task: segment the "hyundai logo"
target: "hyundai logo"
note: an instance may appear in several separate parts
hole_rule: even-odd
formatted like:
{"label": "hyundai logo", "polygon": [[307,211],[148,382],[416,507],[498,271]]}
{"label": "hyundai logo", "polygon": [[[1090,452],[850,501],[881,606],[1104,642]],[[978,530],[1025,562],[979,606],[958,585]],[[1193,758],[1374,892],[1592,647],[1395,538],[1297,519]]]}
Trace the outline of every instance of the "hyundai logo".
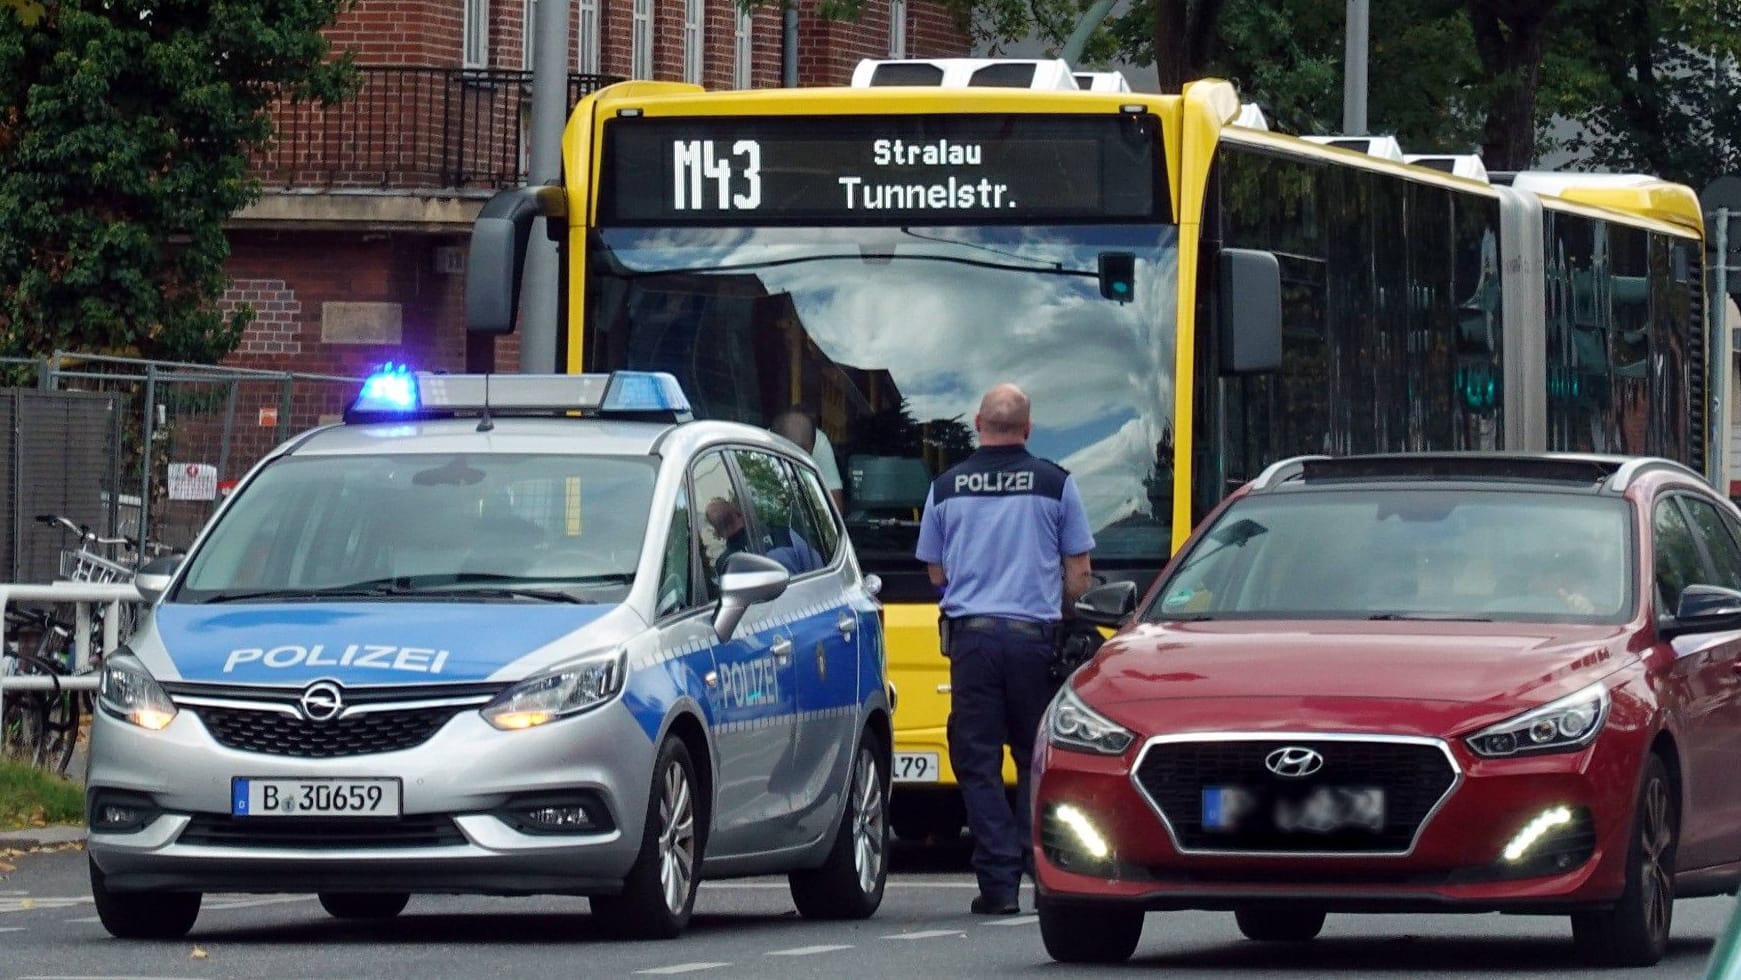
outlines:
{"label": "hyundai logo", "polygon": [[1309,748],[1294,746],[1289,746],[1274,750],[1267,754],[1264,761],[1266,768],[1277,776],[1288,778],[1304,778],[1317,772],[1324,766],[1324,759],[1318,752]]}
{"label": "hyundai logo", "polygon": [[342,694],[337,684],[329,681],[323,681],[310,685],[303,693],[299,702],[302,713],[307,719],[317,722],[329,721],[339,716],[344,708]]}

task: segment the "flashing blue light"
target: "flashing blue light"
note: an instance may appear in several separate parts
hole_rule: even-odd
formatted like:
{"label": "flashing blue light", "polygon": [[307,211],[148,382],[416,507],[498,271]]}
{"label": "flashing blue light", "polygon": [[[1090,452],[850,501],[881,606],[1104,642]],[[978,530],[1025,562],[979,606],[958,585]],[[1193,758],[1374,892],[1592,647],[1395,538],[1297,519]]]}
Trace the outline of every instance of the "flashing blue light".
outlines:
{"label": "flashing blue light", "polygon": [[417,380],[406,365],[389,362],[365,380],[359,394],[352,407],[352,411],[370,413],[409,413],[417,410],[419,406]]}
{"label": "flashing blue light", "polygon": [[610,376],[610,381],[600,407],[601,413],[634,412],[666,412],[687,413],[691,411],[690,403],[675,377],[668,373],[656,372],[615,371]]}

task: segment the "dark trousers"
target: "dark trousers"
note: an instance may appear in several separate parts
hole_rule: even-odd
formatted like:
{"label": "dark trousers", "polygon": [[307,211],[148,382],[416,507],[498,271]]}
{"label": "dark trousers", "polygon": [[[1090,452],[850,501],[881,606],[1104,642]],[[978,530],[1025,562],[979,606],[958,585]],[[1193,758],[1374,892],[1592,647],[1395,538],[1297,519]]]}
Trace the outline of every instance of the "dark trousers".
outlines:
{"label": "dark trousers", "polygon": [[[1032,842],[1029,782],[1034,744],[1040,719],[1056,688],[1049,675],[1052,641],[995,627],[955,631],[950,644],[951,711],[947,728],[950,760],[964,799],[968,825],[974,839],[972,861],[982,893],[998,897],[1016,897],[1024,869],[1031,867]],[[1019,778],[1013,812],[1003,781],[1004,747],[1009,746]]]}

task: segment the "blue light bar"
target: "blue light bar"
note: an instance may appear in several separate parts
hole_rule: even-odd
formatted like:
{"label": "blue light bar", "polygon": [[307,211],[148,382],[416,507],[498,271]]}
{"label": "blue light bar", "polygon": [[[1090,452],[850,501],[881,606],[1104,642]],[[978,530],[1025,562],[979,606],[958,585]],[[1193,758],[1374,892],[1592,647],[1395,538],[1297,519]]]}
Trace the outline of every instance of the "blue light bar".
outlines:
{"label": "blue light bar", "polygon": [[601,413],[665,412],[685,414],[691,412],[691,405],[676,378],[669,373],[652,372],[617,371],[612,373],[600,408]]}
{"label": "blue light bar", "polygon": [[685,421],[692,417],[690,403],[676,379],[668,373],[620,371],[609,374],[442,374],[410,371],[406,366],[389,363],[366,379],[356,400],[346,414],[347,421],[362,422],[489,412],[494,415],[582,415],[646,420]]}
{"label": "blue light bar", "polygon": [[352,412],[370,414],[413,414],[419,407],[418,384],[417,377],[411,374],[407,365],[389,362],[365,380],[359,394],[351,407]]}

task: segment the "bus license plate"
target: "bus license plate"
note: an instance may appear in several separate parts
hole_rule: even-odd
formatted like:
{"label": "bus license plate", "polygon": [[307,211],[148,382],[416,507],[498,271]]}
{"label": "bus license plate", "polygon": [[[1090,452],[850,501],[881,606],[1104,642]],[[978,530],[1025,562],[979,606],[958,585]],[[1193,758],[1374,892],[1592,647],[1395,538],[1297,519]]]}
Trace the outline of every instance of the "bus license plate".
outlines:
{"label": "bus license plate", "polygon": [[262,817],[396,817],[401,814],[401,784],[397,778],[322,779],[235,778],[232,784],[232,812],[233,816]]}
{"label": "bus license plate", "polygon": [[940,778],[940,753],[908,752],[896,752],[893,759],[893,777],[895,782],[938,782]]}

